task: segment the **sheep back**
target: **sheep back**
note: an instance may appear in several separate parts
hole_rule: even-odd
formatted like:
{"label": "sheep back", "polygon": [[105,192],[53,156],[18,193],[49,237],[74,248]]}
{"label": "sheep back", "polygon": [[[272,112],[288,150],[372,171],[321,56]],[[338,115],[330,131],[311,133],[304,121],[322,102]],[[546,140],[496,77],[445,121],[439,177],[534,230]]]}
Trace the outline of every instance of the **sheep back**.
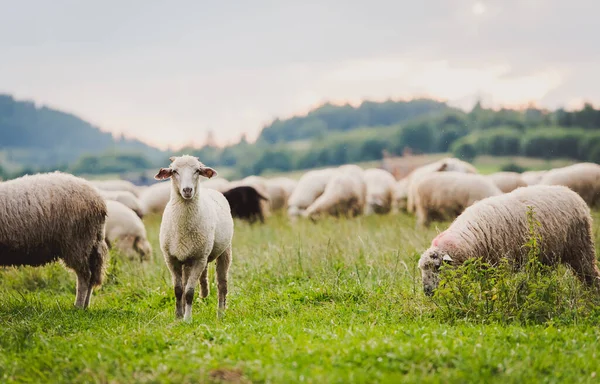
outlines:
{"label": "sheep back", "polygon": [[593,207],[600,206],[600,165],[592,163],[580,163],[569,166],[548,171],[543,175],[540,181],[539,185],[560,185],[568,187],[580,195],[587,204]]}

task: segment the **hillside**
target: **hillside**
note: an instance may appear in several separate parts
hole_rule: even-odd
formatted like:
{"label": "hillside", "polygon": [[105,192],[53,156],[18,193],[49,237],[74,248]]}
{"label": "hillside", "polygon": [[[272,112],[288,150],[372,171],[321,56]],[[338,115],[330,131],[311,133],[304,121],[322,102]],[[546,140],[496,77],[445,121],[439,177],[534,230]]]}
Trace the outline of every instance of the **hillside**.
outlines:
{"label": "hillside", "polygon": [[15,100],[11,95],[0,95],[0,160],[4,164],[33,167],[49,167],[62,164],[71,164],[85,154],[101,154],[109,151],[118,152],[138,153],[152,159],[161,154],[159,150],[137,140],[121,138],[116,138],[74,115],[43,106],[38,108],[33,102]]}
{"label": "hillside", "polygon": [[272,144],[276,143],[318,138],[330,133],[351,131],[363,127],[386,126],[396,125],[415,118],[448,111],[452,109],[445,103],[427,99],[415,99],[407,101],[394,101],[390,100],[383,102],[364,101],[360,106],[356,107],[347,104],[339,106],[327,103],[311,111],[304,116],[297,116],[284,120],[276,119],[270,124],[264,127],[257,141]]}

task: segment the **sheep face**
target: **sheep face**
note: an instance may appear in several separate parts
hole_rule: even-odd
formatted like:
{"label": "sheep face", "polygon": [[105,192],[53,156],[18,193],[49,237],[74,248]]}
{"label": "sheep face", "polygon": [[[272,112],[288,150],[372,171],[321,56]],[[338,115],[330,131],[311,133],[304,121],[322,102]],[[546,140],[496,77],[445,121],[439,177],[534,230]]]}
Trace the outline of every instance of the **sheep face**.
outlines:
{"label": "sheep face", "polygon": [[179,157],[170,157],[172,162],[169,168],[161,168],[154,179],[161,180],[170,179],[181,197],[186,200],[190,200],[194,198],[198,189],[198,185],[200,176],[211,178],[217,175],[216,171],[200,162],[198,158],[186,155]]}
{"label": "sheep face", "polygon": [[418,265],[421,271],[424,290],[426,295],[431,296],[437,288],[439,284],[439,269],[443,263],[451,263],[452,259],[446,252],[442,251],[436,247],[432,247],[423,253],[419,261]]}

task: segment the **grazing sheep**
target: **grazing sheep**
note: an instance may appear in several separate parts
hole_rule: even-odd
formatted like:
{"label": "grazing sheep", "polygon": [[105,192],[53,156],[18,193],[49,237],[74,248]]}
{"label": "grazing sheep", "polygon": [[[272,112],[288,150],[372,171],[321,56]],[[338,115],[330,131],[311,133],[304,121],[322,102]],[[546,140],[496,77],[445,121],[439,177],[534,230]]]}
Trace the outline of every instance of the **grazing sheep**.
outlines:
{"label": "grazing sheep", "polygon": [[39,266],[61,259],[66,266],[74,270],[77,276],[77,289],[75,306],[86,309],[89,304],[93,287],[101,285],[107,248],[104,239],[104,231],[107,209],[104,199],[90,183],[80,178],[65,173],[56,172],[23,177],[10,181],[0,183],[0,266],[17,266],[24,265]]}
{"label": "grazing sheep", "polygon": [[160,245],[167,265],[172,275],[176,302],[176,317],[183,317],[187,321],[191,320],[195,286],[200,278],[201,297],[205,297],[209,294],[207,263],[216,260],[216,274],[218,293],[218,306],[219,312],[226,308],[228,270],[232,259],[232,240],[234,227],[229,205],[225,197],[218,191],[199,187],[200,176],[210,178],[217,175],[216,171],[200,162],[198,158],[186,155],[179,157],[172,157],[170,167],[160,169],[155,178],[159,180],[171,179],[171,198],[164,211],[160,231]]}
{"label": "grazing sheep", "polygon": [[392,212],[397,213],[402,211],[406,212],[407,210],[408,183],[408,179],[406,177],[394,183],[392,191]]}
{"label": "grazing sheep", "polygon": [[[230,183],[228,190],[240,186],[248,186],[253,188],[260,194],[265,197],[269,197],[268,189],[266,179],[260,176],[248,176],[243,179],[235,182]],[[261,208],[264,216],[269,216],[271,211],[270,208],[270,202],[267,200],[262,200],[261,198],[260,202]]]}
{"label": "grazing sheep", "polygon": [[126,180],[115,179],[113,180],[95,180],[90,182],[97,188],[106,191],[127,191],[133,194],[138,198],[140,192],[138,188],[132,183]]}
{"label": "grazing sheep", "polygon": [[144,214],[144,209],[140,200],[135,195],[130,192],[126,191],[106,191],[98,189],[99,192],[105,200],[110,200],[119,202],[135,212],[139,218],[143,218]]}
{"label": "grazing sheep", "polygon": [[528,242],[530,226],[527,213],[529,207],[533,207],[535,220],[539,221],[540,226],[537,230],[541,240],[540,245],[542,262],[549,264],[563,263],[569,265],[585,284],[599,286],[600,272],[596,266],[595,251],[592,235],[592,221],[589,208],[580,196],[563,186],[533,186],[517,189],[510,193],[485,199],[466,209],[448,228],[434,239],[430,248],[422,254],[419,263],[422,275],[425,293],[431,296],[439,283],[438,269],[444,261],[457,265],[464,263],[468,259],[482,257],[485,261],[495,265],[503,258],[507,258],[519,266],[527,255],[528,250],[524,245]]}
{"label": "grazing sheep", "polygon": [[200,183],[200,187],[212,189],[216,190],[222,193],[226,191],[231,188],[230,185],[229,181],[223,178],[214,178],[216,179],[212,179],[206,180]]}
{"label": "grazing sheep", "polygon": [[149,259],[152,253],[152,248],[147,238],[146,230],[142,221],[132,210],[123,204],[117,201],[108,200],[107,203],[108,216],[106,221],[105,238],[109,248],[115,247],[122,255],[132,260],[137,258],[141,261]]}
{"label": "grazing sheep", "polygon": [[407,197],[407,212],[414,213],[416,208],[415,203],[416,185],[421,178],[433,172],[454,172],[476,174],[477,170],[470,164],[454,158],[445,158],[435,162],[425,165],[414,170],[407,176],[408,192]]}
{"label": "grazing sheep", "polygon": [[229,204],[231,209],[232,216],[254,223],[258,219],[262,223],[264,223],[264,215],[260,200],[268,200],[265,196],[261,195],[257,190],[249,186],[240,186],[231,189],[223,193]]}
{"label": "grazing sheep", "polygon": [[416,208],[417,224],[428,227],[432,220],[437,220],[441,221],[453,219],[459,215],[468,207],[478,201],[491,196],[501,195],[502,193],[492,182],[482,175],[460,173],[456,172],[435,172],[421,178],[417,184],[416,189]]}
{"label": "grazing sheep", "polygon": [[541,185],[562,185],[568,187],[580,195],[586,203],[592,207],[596,207],[600,205],[600,165],[593,163],[581,163],[548,171],[543,175],[539,183]]}
{"label": "grazing sheep", "polygon": [[302,214],[314,221],[318,217],[327,214],[335,216],[346,216],[350,217],[362,214],[364,210],[366,193],[366,184],[360,174],[358,177],[352,172],[337,172],[333,177],[326,187],[322,195],[317,198]]}
{"label": "grazing sheep", "polygon": [[363,174],[367,189],[366,200],[365,214],[384,214],[389,213],[392,207],[392,197],[393,189],[396,183],[395,179],[389,172],[382,169],[366,169]]}
{"label": "grazing sheep", "polygon": [[267,191],[270,203],[270,207],[271,211],[274,211],[286,208],[288,203],[288,200],[296,186],[297,182],[294,180],[284,177],[278,177],[280,178],[269,179],[266,181]]}
{"label": "grazing sheep", "polygon": [[337,168],[340,171],[345,172],[349,172],[357,174],[361,174],[365,171],[360,166],[353,164],[344,164],[346,165],[342,165]]}
{"label": "grazing sheep", "polygon": [[499,172],[485,176],[500,189],[503,193],[507,193],[512,191],[520,187],[525,187],[529,185],[522,179],[521,174],[514,172]]}
{"label": "grazing sheep", "polygon": [[288,214],[290,217],[294,217],[298,216],[320,196],[322,195],[328,183],[338,171],[335,169],[327,168],[329,169],[315,170],[306,172],[299,180],[297,185],[292,194],[288,200]]}
{"label": "grazing sheep", "polygon": [[524,182],[529,186],[533,185],[537,185],[541,180],[543,176],[547,171],[543,170],[544,171],[528,171],[521,173],[521,177]]}
{"label": "grazing sheep", "polygon": [[140,197],[143,209],[146,214],[150,214],[155,213],[162,214],[164,210],[170,199],[171,191],[171,187],[170,183],[164,182],[160,182],[152,185],[145,190]]}

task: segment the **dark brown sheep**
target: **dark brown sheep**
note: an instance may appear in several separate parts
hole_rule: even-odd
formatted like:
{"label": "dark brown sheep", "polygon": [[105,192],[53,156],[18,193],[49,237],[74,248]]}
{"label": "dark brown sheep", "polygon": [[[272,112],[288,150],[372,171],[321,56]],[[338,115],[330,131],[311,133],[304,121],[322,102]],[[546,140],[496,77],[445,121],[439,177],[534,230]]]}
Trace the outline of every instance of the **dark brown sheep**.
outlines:
{"label": "dark brown sheep", "polygon": [[255,188],[248,186],[239,186],[231,189],[223,193],[230,204],[232,216],[254,223],[257,219],[264,223],[264,214],[261,205],[261,200],[269,200],[255,189]]}

